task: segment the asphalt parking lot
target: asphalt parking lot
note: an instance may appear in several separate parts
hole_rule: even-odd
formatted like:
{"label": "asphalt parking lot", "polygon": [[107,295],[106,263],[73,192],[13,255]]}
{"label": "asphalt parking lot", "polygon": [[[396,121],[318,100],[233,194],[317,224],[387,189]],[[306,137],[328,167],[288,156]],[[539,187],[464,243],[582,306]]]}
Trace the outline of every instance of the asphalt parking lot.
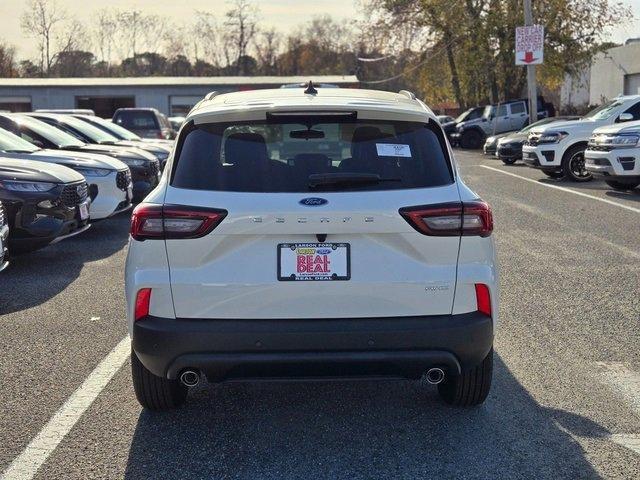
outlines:
{"label": "asphalt parking lot", "polygon": [[640,478],[640,191],[625,193],[610,191],[604,183],[575,184],[555,181],[519,164],[508,166],[478,153],[456,152],[464,179],[493,207],[501,275],[501,323],[497,334],[494,384],[487,402],[479,408],[455,409],[443,405],[432,386],[400,381],[341,383],[239,383],[198,387],[183,409],[167,413],[144,413],[134,398],[128,360],[107,377],[86,410],[62,410],[67,427],[47,451],[26,447],[42,432],[55,436],[47,424],[115,346],[126,347],[123,284],[128,224],[127,215],[97,223],[85,234],[15,260],[0,280],[0,470],[32,479],[26,464],[41,464],[33,479],[150,478],[513,478]]}

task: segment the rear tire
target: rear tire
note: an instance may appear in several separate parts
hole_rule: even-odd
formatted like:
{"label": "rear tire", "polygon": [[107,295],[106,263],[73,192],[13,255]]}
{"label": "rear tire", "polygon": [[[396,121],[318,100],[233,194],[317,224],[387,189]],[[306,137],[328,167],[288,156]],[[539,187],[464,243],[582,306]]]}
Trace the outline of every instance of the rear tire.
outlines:
{"label": "rear tire", "polygon": [[564,155],[562,159],[562,170],[566,178],[576,182],[585,182],[593,179],[593,174],[585,169],[585,164],[584,153],[587,147],[579,145],[570,148]]}
{"label": "rear tire", "polygon": [[462,135],[460,142],[462,149],[479,149],[482,145],[482,135],[478,131],[474,130],[466,130]]}
{"label": "rear tire", "polygon": [[467,407],[482,404],[486,399],[491,387],[493,364],[493,349],[491,349],[487,355],[478,366],[459,375],[445,377],[444,381],[438,385],[439,394],[446,403],[455,406]]}
{"label": "rear tire", "polygon": [[132,375],[133,385],[138,402],[145,408],[151,410],[168,410],[176,408],[182,405],[186,400],[188,389],[177,380],[171,380],[157,376],[152,373],[142,364],[132,349],[131,355]]}
{"label": "rear tire", "polygon": [[626,182],[611,180],[605,180],[606,184],[616,190],[623,191],[632,190],[640,185],[640,181]]}

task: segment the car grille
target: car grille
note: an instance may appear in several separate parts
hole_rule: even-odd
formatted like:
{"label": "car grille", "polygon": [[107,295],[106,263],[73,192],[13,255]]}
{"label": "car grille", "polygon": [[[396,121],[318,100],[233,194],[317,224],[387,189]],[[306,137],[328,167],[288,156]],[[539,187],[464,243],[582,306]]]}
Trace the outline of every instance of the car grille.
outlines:
{"label": "car grille", "polygon": [[126,170],[117,172],[116,179],[116,184],[119,189],[124,191],[128,188],[131,183],[132,179],[130,170]]}
{"label": "car grille", "polygon": [[587,162],[593,165],[604,166],[611,166],[611,165],[608,159],[600,158],[589,158],[588,157]]}
{"label": "car grille", "polygon": [[88,186],[86,182],[65,185],[59,199],[60,202],[67,207],[74,207],[83,202],[87,199],[88,193]]}
{"label": "car grille", "polygon": [[157,175],[159,172],[159,163],[157,160],[155,161],[150,162],[149,169],[149,174],[152,175]]}
{"label": "car grille", "polygon": [[607,152],[612,150],[611,146],[602,145],[598,145],[590,143],[589,142],[588,149],[590,150]]}

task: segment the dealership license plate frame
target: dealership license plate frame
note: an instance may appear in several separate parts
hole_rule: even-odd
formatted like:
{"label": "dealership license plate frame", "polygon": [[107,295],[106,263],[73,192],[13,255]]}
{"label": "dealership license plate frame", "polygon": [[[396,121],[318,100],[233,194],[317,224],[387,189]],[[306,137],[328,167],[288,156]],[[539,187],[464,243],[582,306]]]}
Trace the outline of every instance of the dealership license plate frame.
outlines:
{"label": "dealership license plate frame", "polygon": [[[351,247],[349,243],[341,242],[331,242],[323,243],[320,242],[316,243],[281,243],[277,245],[277,277],[279,281],[303,282],[328,281],[347,281],[351,279]],[[336,249],[343,248],[346,252],[346,262],[345,275],[339,275],[335,274],[331,276],[302,276],[298,277],[294,274],[285,276],[282,275],[282,251],[286,249],[294,251],[298,248],[329,248],[334,249],[334,245]]]}

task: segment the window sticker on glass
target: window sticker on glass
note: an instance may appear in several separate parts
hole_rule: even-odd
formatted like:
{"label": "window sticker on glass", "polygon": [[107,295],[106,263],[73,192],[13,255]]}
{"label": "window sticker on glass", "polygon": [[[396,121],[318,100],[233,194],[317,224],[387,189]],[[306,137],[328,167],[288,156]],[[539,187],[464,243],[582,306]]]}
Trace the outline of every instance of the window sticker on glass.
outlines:
{"label": "window sticker on glass", "polygon": [[376,143],[377,152],[378,156],[406,157],[411,157],[411,152],[409,144],[386,144]]}

